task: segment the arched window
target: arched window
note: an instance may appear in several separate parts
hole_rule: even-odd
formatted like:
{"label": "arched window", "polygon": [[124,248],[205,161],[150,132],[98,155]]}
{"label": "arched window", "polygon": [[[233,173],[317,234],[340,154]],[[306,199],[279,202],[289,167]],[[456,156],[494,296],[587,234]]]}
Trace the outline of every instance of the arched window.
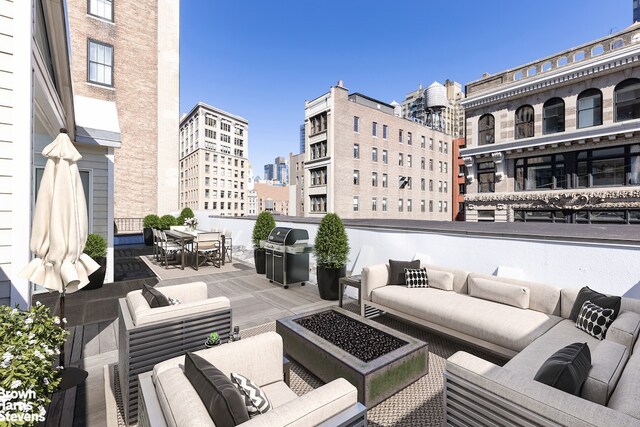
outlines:
{"label": "arched window", "polygon": [[545,102],[543,106],[543,134],[550,134],[565,131],[565,106],[564,101],[560,98],[552,98]]}
{"label": "arched window", "polygon": [[478,127],[478,145],[482,145],[493,144],[495,141],[495,123],[494,116],[490,114],[486,114],[480,117]]}
{"label": "arched window", "polygon": [[621,121],[640,118],[640,79],[632,78],[623,81],[616,86],[614,90],[615,108],[615,121]]}
{"label": "arched window", "polygon": [[600,90],[596,89],[588,89],[579,94],[577,101],[578,119],[578,128],[583,128],[600,125],[602,124],[602,94]]}
{"label": "arched window", "polygon": [[534,110],[532,106],[528,105],[525,105],[518,108],[515,113],[515,139],[518,139],[532,137],[534,136]]}

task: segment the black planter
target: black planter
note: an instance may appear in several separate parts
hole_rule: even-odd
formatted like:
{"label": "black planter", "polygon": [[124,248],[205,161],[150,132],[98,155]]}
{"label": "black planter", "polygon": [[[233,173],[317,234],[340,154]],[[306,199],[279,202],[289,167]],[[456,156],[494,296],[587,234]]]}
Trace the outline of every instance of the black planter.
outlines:
{"label": "black planter", "polygon": [[146,226],[143,230],[144,242],[146,246],[152,246],[153,244],[153,232],[152,228],[146,228]]}
{"label": "black planter", "polygon": [[265,249],[260,248],[258,249],[254,249],[254,260],[257,274],[266,274],[266,253]]}
{"label": "black planter", "polygon": [[98,289],[103,286],[106,272],[106,256],[95,260],[101,267],[89,276],[89,283],[83,289],[87,290]]}
{"label": "black planter", "polygon": [[318,266],[317,269],[317,281],[320,297],[325,300],[339,300],[339,279],[346,276],[346,266],[339,268],[330,268]]}

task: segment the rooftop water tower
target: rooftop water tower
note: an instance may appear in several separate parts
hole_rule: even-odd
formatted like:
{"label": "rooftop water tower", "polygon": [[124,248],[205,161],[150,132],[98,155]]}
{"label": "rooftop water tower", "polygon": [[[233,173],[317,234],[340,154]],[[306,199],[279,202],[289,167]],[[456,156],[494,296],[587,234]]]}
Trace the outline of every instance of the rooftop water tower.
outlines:
{"label": "rooftop water tower", "polygon": [[442,112],[448,104],[446,89],[443,85],[437,82],[433,82],[424,92],[424,99],[426,114],[426,125],[436,130],[442,131],[445,129],[445,125]]}

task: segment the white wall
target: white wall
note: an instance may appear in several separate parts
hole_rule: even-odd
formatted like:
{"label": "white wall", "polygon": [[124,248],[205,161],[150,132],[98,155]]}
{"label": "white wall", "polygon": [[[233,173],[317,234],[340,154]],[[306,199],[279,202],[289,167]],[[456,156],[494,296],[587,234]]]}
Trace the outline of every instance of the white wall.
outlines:
{"label": "white wall", "polygon": [[28,281],[18,277],[19,270],[29,262],[30,193],[31,153],[30,147],[32,123],[32,87],[31,44],[32,6],[31,1],[14,1],[0,0],[0,111],[0,304],[19,304],[24,308],[30,304],[30,287]]}
{"label": "white wall", "polygon": [[[351,249],[349,269],[353,269],[355,275],[364,266],[386,262],[390,259],[409,259],[418,258],[431,263],[495,275],[499,267],[508,267],[522,271],[522,279],[551,284],[561,287],[581,287],[587,285],[602,292],[621,295],[640,282],[640,245],[607,244],[524,238],[488,237],[473,234],[463,235],[420,232],[406,232],[388,229],[368,229],[347,227]],[[209,218],[205,212],[197,214],[201,229],[211,226],[233,230],[233,245],[244,245],[251,249],[250,239],[254,220],[221,217]],[[307,229],[312,245],[317,228],[317,224],[293,223],[277,221],[278,226]]]}

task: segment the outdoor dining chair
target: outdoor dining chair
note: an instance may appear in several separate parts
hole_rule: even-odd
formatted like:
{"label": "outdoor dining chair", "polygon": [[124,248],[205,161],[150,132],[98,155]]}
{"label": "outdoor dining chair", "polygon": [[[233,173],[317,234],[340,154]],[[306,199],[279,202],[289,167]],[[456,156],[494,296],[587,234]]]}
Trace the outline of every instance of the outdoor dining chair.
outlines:
{"label": "outdoor dining chair", "polygon": [[224,231],[225,239],[225,246],[224,251],[230,263],[232,260],[232,234],[231,230],[226,230]]}
{"label": "outdoor dining chair", "polygon": [[199,233],[196,239],[194,239],[192,251],[195,255],[195,260],[194,269],[198,270],[199,266],[209,263],[219,268],[221,265],[221,251],[220,232],[206,232],[204,233]]}
{"label": "outdoor dining chair", "polygon": [[174,257],[177,253],[181,251],[181,245],[173,241],[168,239],[164,231],[162,230],[158,230],[159,235],[160,239],[160,250],[161,252],[160,257],[161,257],[160,261],[162,262],[162,257],[164,257],[164,264],[165,268],[168,268],[168,257],[170,253]]}

